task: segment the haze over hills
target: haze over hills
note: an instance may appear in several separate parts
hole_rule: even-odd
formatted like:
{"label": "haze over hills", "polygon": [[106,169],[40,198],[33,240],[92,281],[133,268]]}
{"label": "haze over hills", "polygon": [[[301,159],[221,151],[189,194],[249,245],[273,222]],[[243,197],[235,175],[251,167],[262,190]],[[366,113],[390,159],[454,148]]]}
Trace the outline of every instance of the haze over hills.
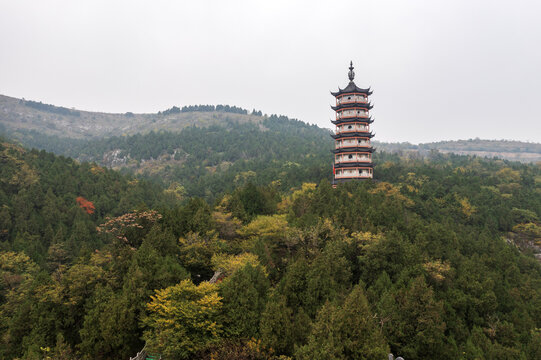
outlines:
{"label": "haze over hills", "polygon": [[541,161],[541,144],[537,143],[524,142],[511,140],[484,140],[476,138],[476,139],[461,140],[424,143],[416,145],[408,143],[379,143],[375,141],[384,151],[394,152],[397,151],[426,153],[432,150],[437,150],[443,153],[452,153],[460,155],[466,155],[493,158],[499,158],[513,161],[528,162],[536,162]]}
{"label": "haze over hills", "polygon": [[[268,117],[259,111],[249,111],[233,106],[223,105],[211,106],[213,105],[174,107],[155,114],[136,114],[129,112],[122,114],[84,111],[0,95],[0,132],[5,133],[8,137],[16,139],[26,146],[49,150],[59,154],[80,158],[80,153],[66,151],[66,143],[70,143],[70,139],[102,141],[103,138],[140,134],[159,131],[179,132],[189,126],[206,127],[214,125],[229,127],[233,124],[254,124],[262,131],[268,130],[264,123]],[[420,144],[374,142],[378,149],[389,152],[398,151],[425,154],[435,148],[440,152],[489,157],[496,157],[509,160],[525,162],[534,162],[541,161],[541,144],[506,140],[489,140],[472,139],[468,140],[444,141]],[[318,138],[332,146],[332,142],[328,138],[329,130],[315,127],[311,127]],[[103,153],[82,159],[100,161],[111,156]],[[294,121],[296,125],[302,126],[302,122]]]}
{"label": "haze over hills", "polygon": [[205,126],[223,123],[226,119],[241,123],[248,122],[258,123],[262,121],[261,116],[251,115],[245,110],[236,107],[222,106],[222,111],[183,111],[178,108],[178,113],[174,107],[161,114],[134,114],[130,112],[119,114],[96,112],[91,112],[62,107],[0,95],[0,124],[5,132],[11,133],[28,130],[35,130],[42,134],[69,138],[84,139],[136,134],[159,130],[178,131],[190,125]]}

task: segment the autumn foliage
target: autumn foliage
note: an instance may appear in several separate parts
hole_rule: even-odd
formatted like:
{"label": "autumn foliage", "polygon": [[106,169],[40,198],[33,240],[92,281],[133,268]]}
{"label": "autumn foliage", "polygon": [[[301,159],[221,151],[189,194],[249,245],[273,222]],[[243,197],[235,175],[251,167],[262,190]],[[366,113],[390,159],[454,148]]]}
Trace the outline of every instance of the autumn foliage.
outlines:
{"label": "autumn foliage", "polygon": [[80,196],[76,198],[76,200],[77,204],[84,210],[85,210],[87,214],[93,214],[95,210],[95,208],[94,204],[83,197]]}
{"label": "autumn foliage", "polygon": [[104,233],[113,235],[117,239],[122,241],[127,244],[131,245],[134,250],[135,243],[137,243],[136,238],[141,238],[141,232],[149,230],[154,223],[162,218],[161,214],[154,210],[140,211],[135,210],[133,211],[114,218],[108,217],[105,218],[106,222],[99,225],[96,229],[98,233]]}

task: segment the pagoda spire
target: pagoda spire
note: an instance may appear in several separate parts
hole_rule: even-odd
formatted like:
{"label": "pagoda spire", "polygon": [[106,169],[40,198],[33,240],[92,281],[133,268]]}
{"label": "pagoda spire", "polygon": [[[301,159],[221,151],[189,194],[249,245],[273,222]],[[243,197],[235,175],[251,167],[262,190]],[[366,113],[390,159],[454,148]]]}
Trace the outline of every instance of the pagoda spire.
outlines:
{"label": "pagoda spire", "polygon": [[353,66],[352,61],[350,61],[350,65],[348,75],[350,81],[353,82],[355,76],[355,72],[353,71],[354,67]]}

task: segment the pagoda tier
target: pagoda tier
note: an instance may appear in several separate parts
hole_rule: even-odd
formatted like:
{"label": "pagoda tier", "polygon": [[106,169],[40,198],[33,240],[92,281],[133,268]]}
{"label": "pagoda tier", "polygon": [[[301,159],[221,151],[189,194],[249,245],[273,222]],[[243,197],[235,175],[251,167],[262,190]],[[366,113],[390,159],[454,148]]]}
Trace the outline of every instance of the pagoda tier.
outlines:
{"label": "pagoda tier", "polygon": [[360,167],[340,168],[334,168],[334,184],[339,183],[345,181],[356,180],[371,179],[373,175],[373,167],[359,166]]}
{"label": "pagoda tier", "polygon": [[375,134],[366,132],[345,132],[347,133],[343,133],[331,134],[331,137],[335,139],[352,138],[368,138],[368,139],[372,138],[376,135]]}
{"label": "pagoda tier", "polygon": [[335,120],[331,120],[331,123],[335,124],[333,125],[338,125],[346,123],[355,122],[360,122],[370,124],[374,122],[374,121],[371,117],[365,118],[367,117],[354,117],[352,118],[344,118]]}
{"label": "pagoda tier", "polygon": [[353,64],[350,65],[348,76],[350,81],[347,87],[331,94],[336,97],[336,105],[331,107],[336,113],[336,119],[331,121],[336,127],[336,132],[330,135],[335,141],[335,149],[331,151],[334,155],[333,174],[333,186],[341,182],[355,180],[371,179],[373,175],[372,153],[375,151],[371,144],[370,139],[374,137],[369,126],[374,120],[370,116],[369,112],[373,107],[372,103],[367,99],[372,93],[371,88],[366,89],[360,88],[353,82],[355,74],[353,71]]}
{"label": "pagoda tier", "polygon": [[369,110],[373,108],[372,104],[369,102],[365,103],[357,102],[353,102],[349,103],[343,103],[336,105],[338,106],[332,106],[331,104],[331,108],[336,111],[339,111],[344,109],[359,108],[367,109]]}

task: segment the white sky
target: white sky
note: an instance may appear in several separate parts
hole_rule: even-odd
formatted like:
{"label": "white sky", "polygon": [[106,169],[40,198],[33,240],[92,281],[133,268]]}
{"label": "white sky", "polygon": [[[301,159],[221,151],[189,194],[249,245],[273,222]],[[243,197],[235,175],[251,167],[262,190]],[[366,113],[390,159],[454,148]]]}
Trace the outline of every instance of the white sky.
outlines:
{"label": "white sky", "polygon": [[160,1],[0,0],[0,94],[86,110],[112,112],[158,112],[174,105],[205,104],[227,104],[281,114],[331,129],[333,113],[329,106],[334,99],[329,92],[348,85],[347,69],[350,59],[354,62],[357,86],[372,87],[376,140],[421,142],[466,138],[507,139],[541,142],[540,107],[541,101],[541,2],[534,0],[452,0],[297,1],[293,0],[245,1]]}

